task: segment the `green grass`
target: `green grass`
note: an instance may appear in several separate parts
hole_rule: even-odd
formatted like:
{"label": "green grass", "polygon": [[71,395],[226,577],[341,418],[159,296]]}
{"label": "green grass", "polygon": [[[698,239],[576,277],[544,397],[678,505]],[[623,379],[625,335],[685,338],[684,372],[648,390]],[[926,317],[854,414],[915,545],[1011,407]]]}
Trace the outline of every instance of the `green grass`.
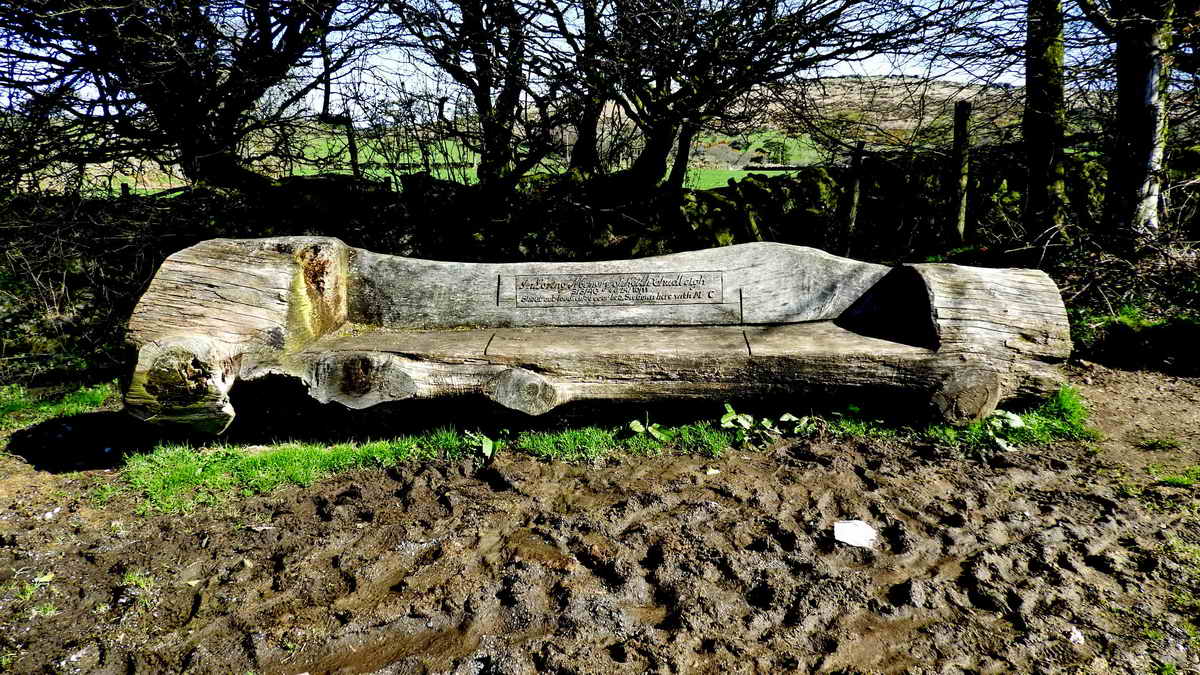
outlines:
{"label": "green grass", "polygon": [[565,461],[594,461],[619,448],[614,430],[590,426],[556,432],[524,432],[519,435],[514,444],[515,448],[538,458]]}
{"label": "green grass", "polygon": [[[283,442],[249,452],[244,447],[222,444],[200,447],[184,444],[160,444],[147,453],[128,456],[115,482],[101,482],[86,495],[93,506],[102,508],[119,495],[131,495],[140,513],[186,513],[202,507],[221,504],[234,497],[266,493],[283,486],[307,486],[333,475],[352,470],[389,467],[413,461],[453,461],[470,457],[486,460],[485,451],[522,453],[540,460],[589,463],[613,456],[653,456],[676,453],[718,458],[732,448],[761,449],[783,438],[888,439],[929,441],[982,455],[993,450],[998,440],[1014,445],[1093,439],[1097,434],[1086,426],[1086,410],[1077,391],[1064,387],[1040,407],[1020,415],[1004,412],[962,429],[939,425],[920,428],[890,426],[861,413],[856,407],[828,416],[760,418],[738,413],[736,421],[722,427],[715,418],[669,428],[641,421],[618,427],[589,426],[552,431],[522,431],[509,440],[487,438],[486,434],[445,426],[419,435],[380,440],[334,444]],[[24,389],[13,384],[0,388],[4,428],[14,428],[95,409],[117,395],[115,383],[108,383],[71,392],[54,401],[34,401]],[[1187,486],[1200,479],[1200,466],[1180,474],[1159,476],[1164,483]]]}
{"label": "green grass", "polygon": [[168,513],[187,513],[198,506],[218,504],[235,495],[250,495],[269,492],[283,485],[308,486],[321,479],[340,472],[371,467],[388,467],[404,461],[457,457],[466,444],[465,438],[452,430],[441,429],[419,438],[404,437],[392,440],[341,444],[330,446],[307,443],[287,443],[273,446],[262,452],[247,454],[234,445],[200,449],[185,445],[158,446],[148,453],[129,457],[122,474],[125,485],[140,499],[146,510]]}
{"label": "green grass", "polygon": [[675,436],[677,445],[683,452],[708,456],[714,458],[720,457],[732,444],[734,440],[733,432],[719,428],[711,423],[696,423],[679,427]]}
{"label": "green grass", "polygon": [[695,169],[689,169],[686,186],[693,189],[703,190],[726,187],[730,178],[738,182],[751,174],[772,176],[789,175],[795,172],[783,170],[749,170]]}
{"label": "green grass", "polygon": [[155,604],[155,592],[157,581],[154,576],[149,573],[137,570],[127,570],[122,577],[121,585],[133,591],[141,607],[148,608]]}
{"label": "green grass", "polygon": [[56,399],[36,399],[24,386],[17,384],[0,385],[0,431],[9,431],[34,425],[53,418],[74,415],[94,411],[119,395],[115,381],[76,390]]}
{"label": "green grass", "polygon": [[[129,457],[121,476],[128,490],[139,499],[145,512],[184,513],[201,506],[218,504],[236,495],[264,494],[284,485],[306,486],[331,475],[350,470],[392,466],[405,461],[455,460],[480,455],[479,433],[465,433],[451,427],[442,427],[418,436],[368,442],[339,444],[283,443],[249,455],[233,445],[199,449],[184,445],[162,445],[147,454]],[[1095,433],[1086,427],[1086,411],[1077,392],[1066,387],[1039,408],[1018,416],[1005,413],[962,429],[934,426],[919,430],[891,427],[853,411],[828,418],[805,418],[788,432],[785,426],[755,422],[753,428],[770,430],[741,440],[742,446],[762,446],[785,436],[803,437],[824,434],[837,438],[923,438],[969,450],[986,448],[996,437],[1014,445],[1095,438]],[[628,433],[626,428],[590,426],[553,431],[523,431],[500,451],[522,453],[545,461],[590,462],[617,455],[651,456],[674,452],[718,458],[738,442],[736,429],[721,428],[709,420],[675,427],[655,427],[657,433]],[[1019,425],[995,422],[1019,418]],[[113,488],[106,488],[104,500],[111,499]]]}
{"label": "green grass", "polygon": [[[147,454],[129,456],[120,476],[124,487],[102,486],[93,497],[93,503],[106,504],[119,491],[129,492],[139,501],[142,513],[187,513],[201,507],[221,504],[234,496],[266,493],[285,485],[308,486],[324,478],[350,470],[388,467],[407,461],[455,460],[481,454],[476,434],[464,433],[450,427],[443,427],[418,436],[329,446],[310,443],[282,443],[248,455],[241,448],[227,445],[199,448],[186,445],[160,445]],[[663,430],[668,442],[645,433],[622,437],[622,429],[592,426],[554,431],[527,431],[519,433],[503,451],[517,452],[547,461],[594,462],[611,455],[656,456],[671,450],[717,458],[732,444],[732,434],[706,421]]]}
{"label": "green grass", "polygon": [[60,610],[52,603],[43,603],[32,608],[31,612],[34,617],[52,617],[59,613]]}
{"label": "green grass", "polygon": [[1163,451],[1180,449],[1181,445],[1179,441],[1173,438],[1146,438],[1136,442],[1136,447],[1149,451]]}
{"label": "green grass", "polygon": [[953,446],[972,454],[990,454],[996,446],[1045,444],[1059,440],[1078,441],[1099,439],[1099,433],[1087,426],[1087,411],[1082,398],[1078,391],[1070,387],[1063,387],[1039,407],[1020,415],[1002,412],[963,428],[955,428],[942,425],[932,425],[921,434],[927,439],[940,444]]}
{"label": "green grass", "polygon": [[1160,466],[1149,466],[1147,470],[1160,484],[1178,487],[1191,487],[1200,481],[1200,466],[1194,466],[1188,467],[1179,472],[1168,472]]}

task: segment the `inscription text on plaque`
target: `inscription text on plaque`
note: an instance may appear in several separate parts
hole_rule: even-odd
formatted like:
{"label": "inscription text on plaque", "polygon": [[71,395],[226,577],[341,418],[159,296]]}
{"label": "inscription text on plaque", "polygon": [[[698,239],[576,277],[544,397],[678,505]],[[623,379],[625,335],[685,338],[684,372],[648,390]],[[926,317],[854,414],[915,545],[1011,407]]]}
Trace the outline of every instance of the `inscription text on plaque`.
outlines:
{"label": "inscription text on plaque", "polygon": [[679,272],[518,275],[514,277],[516,307],[622,306],[643,305],[723,304],[723,273],[710,271]]}

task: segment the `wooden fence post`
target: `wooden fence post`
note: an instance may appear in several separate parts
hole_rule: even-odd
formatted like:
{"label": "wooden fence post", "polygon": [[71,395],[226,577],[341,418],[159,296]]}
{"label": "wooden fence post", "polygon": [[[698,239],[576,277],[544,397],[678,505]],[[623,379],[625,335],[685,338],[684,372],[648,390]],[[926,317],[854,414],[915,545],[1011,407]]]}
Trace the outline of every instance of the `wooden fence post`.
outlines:
{"label": "wooden fence post", "polygon": [[857,215],[860,198],[862,169],[865,141],[859,140],[856,145],[851,158],[850,176],[851,180],[848,212],[844,234],[843,255],[849,256],[851,251],[851,244],[855,232]]}

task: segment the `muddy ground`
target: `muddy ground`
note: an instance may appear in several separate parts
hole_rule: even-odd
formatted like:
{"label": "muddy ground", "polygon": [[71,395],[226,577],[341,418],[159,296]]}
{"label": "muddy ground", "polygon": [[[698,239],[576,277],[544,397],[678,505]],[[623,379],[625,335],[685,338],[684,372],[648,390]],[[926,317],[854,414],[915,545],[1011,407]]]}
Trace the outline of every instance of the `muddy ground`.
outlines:
{"label": "muddy ground", "polygon": [[[0,457],[0,587],[0,662],[14,672],[380,673],[1005,672],[1189,672],[1200,663],[1200,531],[1195,488],[1163,485],[1152,476],[1200,464],[1200,380],[1079,366],[1071,379],[1086,397],[1105,440],[1022,449],[985,458],[962,457],[943,448],[890,441],[790,441],[761,452],[729,452],[717,460],[688,456],[564,465],[503,453],[493,464],[435,463],[345,475],[306,489],[293,488],[185,516],[137,515],[133,498],[121,497],[98,509],[86,495],[115,476],[100,460],[74,472],[62,461],[12,455]],[[841,519],[863,519],[883,532],[874,552],[834,542],[831,525]],[[12,597],[32,582],[34,598]],[[71,430],[62,430],[67,456]]]}

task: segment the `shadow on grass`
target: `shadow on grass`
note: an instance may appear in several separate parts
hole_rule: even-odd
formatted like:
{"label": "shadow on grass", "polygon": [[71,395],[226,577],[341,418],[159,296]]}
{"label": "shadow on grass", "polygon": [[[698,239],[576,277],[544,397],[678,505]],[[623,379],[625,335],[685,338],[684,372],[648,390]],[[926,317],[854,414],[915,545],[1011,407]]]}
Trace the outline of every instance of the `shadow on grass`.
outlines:
{"label": "shadow on grass", "polygon": [[[12,433],[7,450],[41,471],[64,472],[121,467],[124,456],[149,451],[158,445],[174,443],[252,445],[291,441],[330,444],[418,435],[443,427],[479,431],[494,438],[529,431],[548,431],[587,426],[624,427],[634,420],[672,426],[711,420],[715,425],[725,411],[722,400],[679,400],[662,402],[574,401],[536,418],[503,407],[481,396],[391,402],[356,411],[336,403],[322,404],[308,397],[302,384],[292,378],[270,377],[235,385],[230,398],[238,415],[228,430],[218,437],[184,433],[149,425],[121,411],[102,411],[56,418]],[[876,418],[875,411],[884,412],[896,424],[913,423],[912,412],[898,408],[894,398],[867,398],[860,390],[851,398],[824,392],[802,396],[782,393],[769,397],[730,399],[737,411],[776,418],[786,411],[799,415],[845,410],[851,402],[865,407],[863,413]],[[871,407],[870,400],[886,402]]]}
{"label": "shadow on grass", "polygon": [[54,473],[112,468],[121,465],[123,456],[130,453],[145,452],[161,441],[161,432],[118,410],[93,412],[54,418],[14,432],[8,442],[7,451],[26,460],[35,469]]}
{"label": "shadow on grass", "polygon": [[[723,399],[648,401],[572,401],[538,417],[511,410],[479,395],[423,400],[409,400],[386,403],[355,411],[337,403],[322,404],[306,396],[303,385],[288,377],[269,377],[236,384],[230,398],[239,415],[221,440],[233,444],[265,444],[277,441],[335,443],[417,435],[448,426],[461,430],[476,430],[492,436],[529,431],[547,431],[586,426],[623,427],[636,420],[674,426],[706,421],[717,423],[725,411]],[[861,389],[850,392],[817,391],[804,396],[790,393],[728,399],[737,411],[776,418],[787,411],[797,415],[828,414],[845,410],[852,404],[863,407],[863,414],[899,425],[913,423],[924,414],[919,407],[926,399],[910,396],[899,401],[894,392],[871,392]]]}

